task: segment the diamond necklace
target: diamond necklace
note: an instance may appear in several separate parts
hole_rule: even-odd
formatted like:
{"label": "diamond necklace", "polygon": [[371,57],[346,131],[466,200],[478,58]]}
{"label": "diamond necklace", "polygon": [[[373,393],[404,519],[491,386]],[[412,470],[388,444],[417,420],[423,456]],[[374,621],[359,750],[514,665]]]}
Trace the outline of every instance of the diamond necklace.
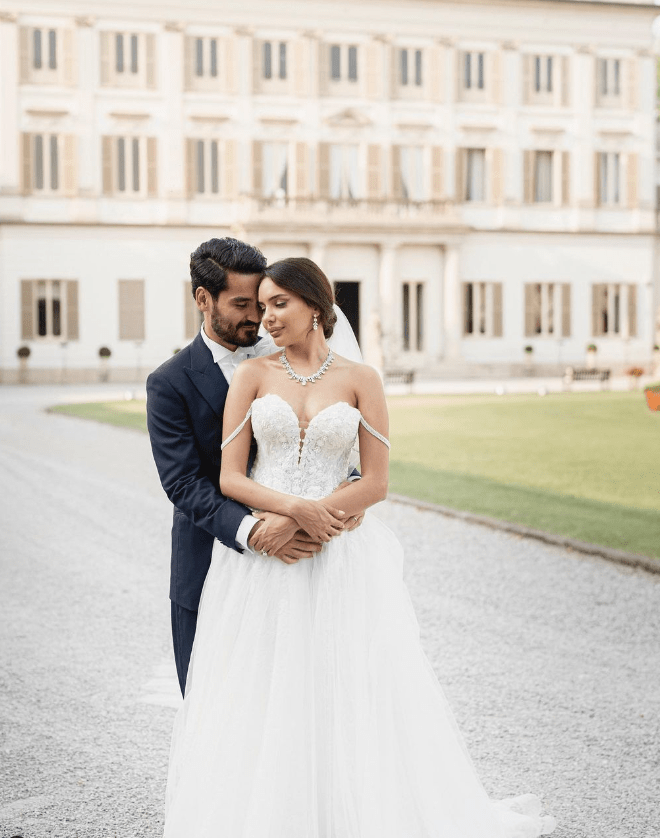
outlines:
{"label": "diamond necklace", "polygon": [[298,381],[304,386],[308,383],[313,383],[319,379],[323,375],[334,360],[334,356],[331,349],[318,371],[309,376],[303,376],[296,373],[292,368],[289,363],[285,353],[285,348],[283,348],[280,355],[280,360],[285,370],[291,379]]}

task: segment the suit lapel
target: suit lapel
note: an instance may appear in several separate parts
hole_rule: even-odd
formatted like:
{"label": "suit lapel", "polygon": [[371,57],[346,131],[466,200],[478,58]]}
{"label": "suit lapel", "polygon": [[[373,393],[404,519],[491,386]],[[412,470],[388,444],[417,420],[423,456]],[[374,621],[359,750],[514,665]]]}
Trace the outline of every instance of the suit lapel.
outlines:
{"label": "suit lapel", "polygon": [[222,417],[228,389],[228,384],[218,365],[213,361],[213,356],[199,333],[191,345],[191,367],[184,369],[194,385],[218,417]]}

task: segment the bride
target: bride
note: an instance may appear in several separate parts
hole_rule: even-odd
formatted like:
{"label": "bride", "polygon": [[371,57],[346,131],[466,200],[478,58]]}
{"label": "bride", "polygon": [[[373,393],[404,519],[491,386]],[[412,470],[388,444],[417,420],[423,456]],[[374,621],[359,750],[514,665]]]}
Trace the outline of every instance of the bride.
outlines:
{"label": "bride", "polygon": [[[234,375],[224,411],[221,487],[223,494],[256,508],[289,516],[292,533],[300,527],[324,546],[316,556],[286,564],[273,559],[281,544],[258,543],[258,552],[240,554],[216,541],[204,590],[184,703],[175,721],[168,781],[165,838],[532,838],[553,831],[553,818],[540,816],[540,802],[532,795],[492,802],[480,783],[442,691],[420,645],[418,625],[402,577],[403,549],[387,526],[368,511],[361,526],[349,531],[349,520],[386,496],[388,473],[388,416],[380,378],[373,369],[336,355],[327,347],[336,319],[330,284],[320,269],[308,259],[294,257],[270,265],[258,290],[264,325],[282,352],[243,362]],[[357,437],[362,478],[349,484],[345,481]],[[246,476],[253,440],[258,446],[250,477]]]}

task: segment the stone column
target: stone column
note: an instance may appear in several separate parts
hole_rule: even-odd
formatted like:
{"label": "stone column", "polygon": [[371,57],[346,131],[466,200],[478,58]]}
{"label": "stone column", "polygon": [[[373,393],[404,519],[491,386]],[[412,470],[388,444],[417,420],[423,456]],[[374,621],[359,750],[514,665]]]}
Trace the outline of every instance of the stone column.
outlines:
{"label": "stone column", "polygon": [[455,243],[449,243],[445,249],[443,288],[444,308],[444,361],[459,361],[461,357],[462,323],[459,246]]}

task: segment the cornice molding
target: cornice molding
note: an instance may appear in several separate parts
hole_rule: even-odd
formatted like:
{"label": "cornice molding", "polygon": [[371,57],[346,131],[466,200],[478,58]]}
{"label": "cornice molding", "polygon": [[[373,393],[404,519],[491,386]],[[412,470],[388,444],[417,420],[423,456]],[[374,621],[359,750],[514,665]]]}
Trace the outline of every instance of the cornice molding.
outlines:
{"label": "cornice molding", "polygon": [[164,30],[168,32],[176,33],[180,33],[184,31],[186,24],[180,21],[167,21],[164,25]]}
{"label": "cornice molding", "polygon": [[18,14],[14,12],[5,11],[0,9],[0,22],[15,23],[18,19]]}
{"label": "cornice molding", "polygon": [[82,28],[90,28],[94,26],[96,19],[90,16],[77,16],[75,20],[76,25]]}

